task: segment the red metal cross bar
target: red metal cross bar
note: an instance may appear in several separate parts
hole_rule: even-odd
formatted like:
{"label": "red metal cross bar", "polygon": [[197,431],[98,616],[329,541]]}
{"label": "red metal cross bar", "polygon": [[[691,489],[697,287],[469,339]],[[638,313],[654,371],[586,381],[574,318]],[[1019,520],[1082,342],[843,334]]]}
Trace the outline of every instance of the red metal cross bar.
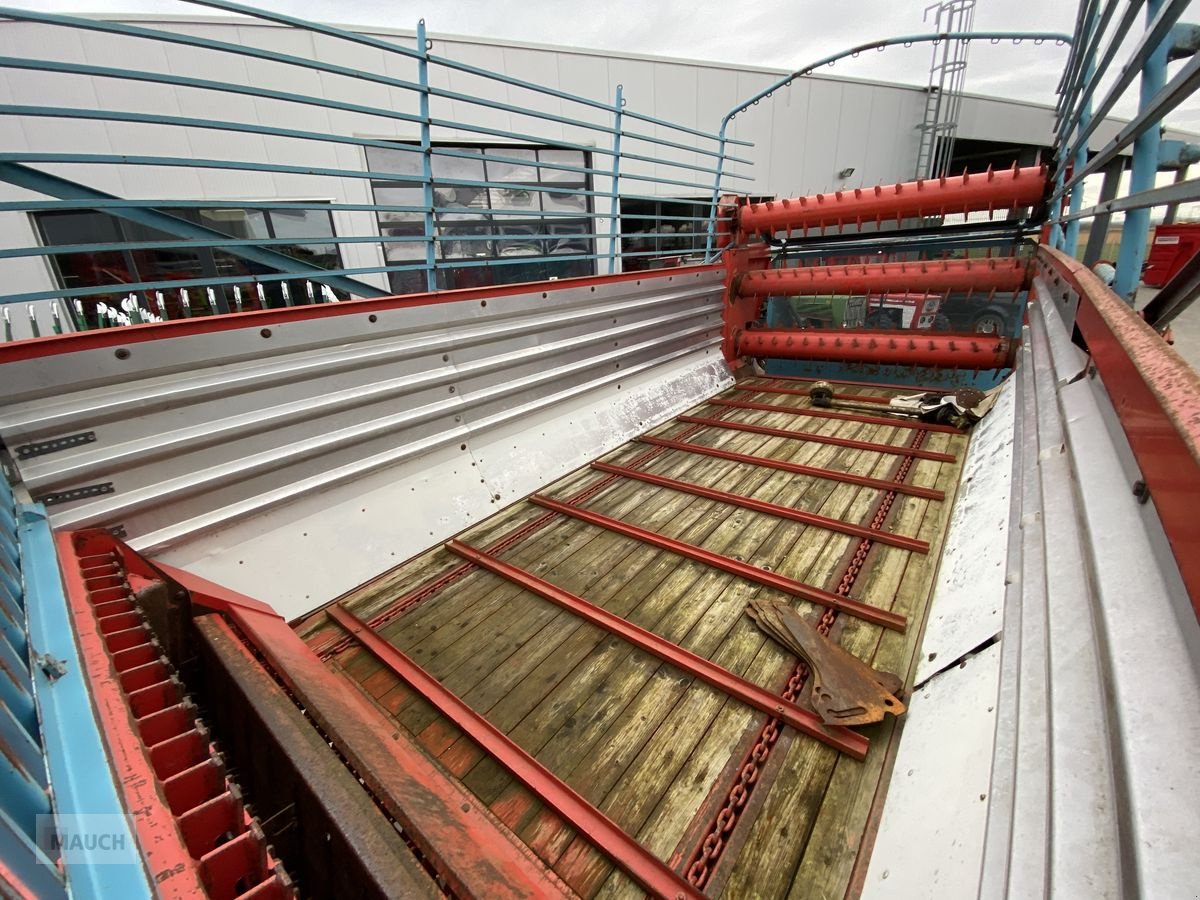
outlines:
{"label": "red metal cross bar", "polygon": [[337,603],[326,610],[330,616],[386,667],[409,684],[444,716],[483,748],[488,754],[537,795],[540,800],[552,809],[647,891],[659,897],[701,900],[704,896],[586,800],[400,650],[389,643],[353,614]]}
{"label": "red metal cross bar", "polygon": [[939,501],[945,500],[945,493],[940,490],[840,471],[805,465],[754,454],[742,453],[677,440],[645,435],[635,439],[641,442],[670,449],[699,454],[809,476],[859,485]]}
{"label": "red metal cross bar", "polygon": [[[923,422],[911,417],[904,418],[830,411],[825,409],[806,407],[801,408],[797,407],[756,402],[714,398],[708,401],[712,404],[731,408],[781,413],[808,417],[832,419],[951,434],[963,434],[962,430],[952,426]],[[856,399],[848,394],[846,400],[851,403]]]}
{"label": "red metal cross bar", "polygon": [[482,567],[569,611],[744,703],[778,718],[788,725],[858,759],[863,759],[869,744],[866,738],[846,728],[824,725],[819,717],[714,663],[522,569],[456,540],[450,540],[445,547]]}
{"label": "red metal cross bar", "polygon": [[903,548],[914,552],[927,553],[929,549],[928,542],[914,538],[878,530],[857,524],[765,501],[631,468],[600,462],[592,462],[592,467],[600,471],[638,480],[779,517],[786,518],[819,528],[830,530]]}
{"label": "red metal cross bar", "polygon": [[676,418],[681,422],[767,435],[815,442],[875,452],[907,456],[943,462],[954,462],[956,457],[950,454],[907,447],[839,437],[815,433],[776,428],[728,420],[723,420],[707,417],[688,415],[681,415]]}
{"label": "red metal cross bar", "polygon": [[568,505],[542,495],[534,495],[529,498],[531,502],[592,524],[658,547],[761,584],[827,607],[836,609],[870,622],[901,632],[906,631],[906,617],[790,579],[704,548],[661,535],[643,528],[585,509]]}

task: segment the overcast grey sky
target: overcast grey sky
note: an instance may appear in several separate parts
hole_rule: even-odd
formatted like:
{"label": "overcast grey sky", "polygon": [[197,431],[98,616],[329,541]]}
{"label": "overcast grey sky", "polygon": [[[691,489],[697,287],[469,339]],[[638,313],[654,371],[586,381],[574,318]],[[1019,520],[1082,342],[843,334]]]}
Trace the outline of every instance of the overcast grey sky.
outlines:
{"label": "overcast grey sky", "polygon": [[[329,22],[408,29],[424,16],[432,33],[467,35],[794,69],[828,54],[876,38],[934,30],[923,19],[926,0],[761,0],[753,3],[730,0],[257,0],[257,5],[293,15]],[[1067,49],[1050,45],[994,46],[982,42],[972,46],[967,91],[1053,104],[1053,92],[1066,61]],[[1071,33],[1074,26],[1076,0],[979,0],[975,20],[975,30],[1014,29]],[[931,49],[920,46],[868,53],[828,70],[835,74],[918,84],[926,83]],[[29,5],[71,12],[213,14],[210,9],[174,0],[33,0]],[[1200,105],[1189,104],[1169,119],[1173,126],[1200,129]],[[1131,96],[1116,112],[1130,116],[1136,101]]]}

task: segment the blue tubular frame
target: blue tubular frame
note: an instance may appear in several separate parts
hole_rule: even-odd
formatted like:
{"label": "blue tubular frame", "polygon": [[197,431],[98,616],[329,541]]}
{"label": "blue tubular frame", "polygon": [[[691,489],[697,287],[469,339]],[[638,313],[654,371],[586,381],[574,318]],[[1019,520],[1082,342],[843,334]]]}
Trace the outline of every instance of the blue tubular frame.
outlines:
{"label": "blue tubular frame", "polygon": [[724,156],[725,143],[734,143],[733,139],[727,137],[728,126],[737,115],[789,85],[795,80],[811,74],[818,69],[848,57],[855,57],[868,50],[882,50],[890,46],[902,45],[907,47],[917,43],[936,43],[949,40],[988,40],[995,43],[1008,39],[1018,44],[1027,39],[1038,46],[1049,40],[1057,45],[1075,46],[1071,35],[1053,32],[978,31],[974,32],[946,32],[911,35],[889,38],[862,44],[822,58],[781,78],[731,109],[722,119],[718,135],[720,156],[717,167],[717,174],[712,187],[708,236],[705,251],[706,259],[712,261],[718,201],[721,193],[720,184],[725,160],[734,158]]}
{"label": "blue tubular frame", "polygon": [[[1146,241],[1149,232],[1150,208],[1128,210],[1125,215],[1113,289],[1119,295],[1133,302],[1145,257]],[[1133,164],[1130,180],[1130,193],[1137,194],[1154,188],[1159,161],[1160,131],[1155,127],[1145,129],[1134,140]],[[1165,86],[1169,42],[1165,37],[1148,54],[1141,71],[1139,112],[1144,111],[1154,102],[1155,95]],[[1157,21],[1167,11],[1164,7],[1166,0],[1148,0],[1146,11],[1148,20]]]}
{"label": "blue tubular frame", "polygon": [[[1074,255],[1081,221],[1101,213],[1125,212],[1113,290],[1129,302],[1134,302],[1144,260],[1152,208],[1200,199],[1200,178],[1156,189],[1155,182],[1160,163],[1160,126],[1163,118],[1200,87],[1200,55],[1195,55],[1168,81],[1167,61],[1178,30],[1186,27],[1178,22],[1188,7],[1188,0],[1130,0],[1115,27],[1109,32],[1119,0],[1107,0],[1102,11],[1090,2],[1077,24],[1076,40],[1081,49],[1063,84],[1067,85],[1059,105],[1055,157],[1058,173],[1052,201],[1054,245]],[[1088,209],[1082,209],[1084,178],[1104,169],[1132,143],[1132,171],[1128,193]],[[1138,114],[1089,159],[1089,140],[1105,117],[1140,77]],[[1110,87],[1093,107],[1098,84],[1108,83],[1107,74],[1144,7],[1146,26]],[[1068,161],[1073,171],[1065,178]],[[1068,199],[1065,213],[1062,208],[1064,197]]]}
{"label": "blue tubular frame", "polygon": [[[724,172],[727,162],[751,162],[728,154],[730,146],[753,146],[699,128],[626,109],[623,90],[616,101],[580,96],[433,54],[422,20],[412,40],[383,39],[223,0],[192,0],[196,5],[378,51],[402,68],[366,70],[321,59],[152,27],[2,7],[0,17],[53,29],[73,29],[112,35],[139,48],[149,41],[168,49],[179,45],[209,55],[215,64],[197,75],[129,68],[122,57],[108,65],[1,56],[0,67],[45,73],[56,78],[114,79],[176,89],[182,109],[167,116],[137,105],[129,111],[38,104],[36,92],[0,106],[0,116],[120,124],[131,130],[113,132],[115,153],[40,152],[36,136],[26,152],[0,153],[0,179],[56,199],[0,200],[0,213],[98,210],[167,233],[148,240],[77,242],[70,245],[11,247],[0,250],[0,259],[65,260],[67,255],[162,250],[217,250],[247,259],[266,274],[207,276],[165,281],[124,273],[125,283],[31,290],[0,296],[0,304],[64,301],[67,314],[52,327],[90,327],[91,316],[77,316],[81,298],[135,294],[131,322],[143,320],[142,308],[166,315],[166,298],[197,290],[214,314],[226,312],[221,296],[231,288],[262,301],[262,286],[307,279],[356,297],[387,296],[380,275],[421,272],[423,289],[436,290],[440,272],[476,267],[589,262],[617,272],[620,258],[699,256],[707,221],[702,200],[693,215],[630,218],[671,220],[677,238],[656,252],[620,252],[621,199],[691,203],[725,181],[751,181],[749,172]],[[108,166],[124,173],[137,166],[261,173],[278,177],[311,176],[315,185],[369,181],[414,189],[403,203],[366,203],[351,195],[327,202],[295,200],[124,199],[40,171],[45,165]],[[391,172],[356,168],[344,151],[311,167],[252,149],[213,157],[156,155],[116,143],[145,126],[259,136],[293,152],[305,142],[365,150],[411,148],[414,165]],[[337,217],[337,235],[252,239],[197,226],[165,211],[172,209],[316,210],[376,213],[373,230],[360,219]],[[224,93],[279,107],[318,109],[363,118],[364,127],[297,128],[188,112],[191,98],[213,98]],[[223,61],[239,58],[272,65],[278,72],[313,71],[339,88],[364,83],[406,93],[412,106],[325,90],[317,97],[294,90],[289,77],[276,90],[243,80],[223,81]],[[460,158],[517,167],[518,182],[442,176],[435,160]],[[279,250],[313,243],[346,248],[375,244],[372,257],[344,257],[334,269],[321,269]],[[469,247],[507,239],[537,241],[532,255],[503,257],[486,247],[487,257],[448,258],[449,241]],[[513,143],[583,153],[584,161],[509,157],[495,147]],[[504,209],[488,192],[495,189],[533,196],[532,209]],[[435,68],[488,82],[467,87],[437,82]],[[489,234],[453,234],[456,224],[484,218]],[[387,259],[389,247],[418,245],[414,258]],[[464,191],[471,197],[463,207],[448,205],[441,191]],[[554,109],[538,110],[531,94],[554,98]],[[493,122],[495,114],[508,114],[521,132]],[[543,210],[537,197],[575,200]],[[485,153],[452,145],[466,136]],[[654,164],[650,175],[631,170],[634,162]],[[565,252],[554,253],[555,241],[578,241]],[[283,302],[304,302],[295,284]],[[557,233],[559,222],[570,222],[575,233]],[[622,179],[639,191],[622,194]],[[319,186],[304,192],[322,196],[328,190]],[[373,135],[371,123],[387,124]]]}
{"label": "blue tubular frame", "polygon": [[613,153],[613,163],[610,175],[610,213],[608,270],[609,274],[615,274],[618,243],[619,219],[619,195],[621,132],[624,101],[622,84],[618,84],[615,89],[614,106]]}
{"label": "blue tubular frame", "polygon": [[[37,897],[100,900],[113,896],[140,900],[154,895],[112,774],[93,711],[58,566],[57,556],[44,505],[17,503],[8,481],[0,470],[0,606],[0,657],[11,677],[0,678],[0,730],[9,747],[15,749],[27,771],[21,774],[7,757],[0,764],[0,855],[6,867]],[[36,817],[51,814],[107,814],[105,830],[122,839],[110,842],[102,865],[90,865],[91,853],[85,848],[67,858],[64,880],[37,843],[47,824]]]}

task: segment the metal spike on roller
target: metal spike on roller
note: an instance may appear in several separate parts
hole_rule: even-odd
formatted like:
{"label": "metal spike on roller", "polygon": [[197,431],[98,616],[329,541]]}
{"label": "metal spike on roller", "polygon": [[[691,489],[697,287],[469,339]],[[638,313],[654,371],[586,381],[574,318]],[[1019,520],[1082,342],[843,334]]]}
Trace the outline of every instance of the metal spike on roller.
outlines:
{"label": "metal spike on roller", "polygon": [[961,388],[951,393],[926,392],[890,398],[886,407],[882,408],[875,404],[858,403],[836,398],[833,385],[825,380],[813,384],[809,389],[808,394],[813,405],[821,408],[853,410],[913,419],[928,423],[950,425],[965,429],[979,421],[987,411],[989,395],[975,388]]}

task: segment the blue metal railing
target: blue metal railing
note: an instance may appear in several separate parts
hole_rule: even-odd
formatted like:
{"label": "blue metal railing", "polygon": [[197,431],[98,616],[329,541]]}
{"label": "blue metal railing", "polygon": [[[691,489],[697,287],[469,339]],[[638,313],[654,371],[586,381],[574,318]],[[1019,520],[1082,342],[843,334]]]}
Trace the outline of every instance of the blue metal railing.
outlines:
{"label": "blue metal railing", "polygon": [[[0,812],[0,894],[5,894],[4,872],[12,874],[38,898],[70,897],[87,900],[109,897],[148,898],[152,893],[105,755],[67,608],[53,537],[43,504],[20,503],[0,466],[0,666],[4,672],[0,684]],[[90,815],[102,816],[100,828],[109,839],[101,865],[91,865],[92,849],[68,851],[62,858],[52,850],[55,815],[70,815],[75,829],[87,829]]]}
{"label": "blue metal railing", "polygon": [[[1200,199],[1200,179],[1178,180],[1170,186],[1156,187],[1156,176],[1163,168],[1173,168],[1185,175],[1189,162],[1200,158],[1200,147],[1161,140],[1162,120],[1200,88],[1200,58],[1196,54],[1200,29],[1180,22],[1189,5],[1188,0],[1128,0],[1119,18],[1120,0],[1086,0],[1076,21],[1075,48],[1065,74],[1057,113],[1055,151],[1056,181],[1051,203],[1053,222],[1051,245],[1075,256],[1082,222],[1090,219],[1092,235],[1083,262],[1094,265],[1103,249],[1112,213],[1124,213],[1113,290],[1132,304],[1145,260],[1152,209]],[[1095,149],[1090,144],[1099,126],[1137,81],[1139,86],[1138,114],[1104,145]],[[1104,171],[1106,181],[1099,204],[1083,209],[1084,179]],[[1129,189],[1121,196],[1119,186],[1129,147]],[[1169,79],[1169,60],[1187,60]],[[1135,25],[1144,14],[1145,28],[1135,40]],[[1113,67],[1124,53],[1125,62],[1114,76]]]}
{"label": "blue metal railing", "polygon": [[[0,213],[30,235],[23,245],[11,238],[0,258],[25,261],[24,278],[0,296],[5,338],[19,337],[27,303],[32,334],[303,302],[337,301],[421,290],[658,266],[661,258],[701,260],[709,215],[707,197],[751,176],[728,165],[751,163],[726,151],[749,143],[630,109],[619,85],[612,100],[583,96],[435,54],[422,20],[413,39],[375,37],[221,0],[194,0],[199,5],[251,18],[264,32],[242,26],[236,43],[186,26],[165,28],[2,7],[3,27],[34,29],[30,47],[60,45],[71,31],[103,48],[76,57],[0,56],[0,69],[37,76],[19,81],[0,117],[25,124],[27,147],[0,146],[0,180],[27,193],[0,197]],[[213,225],[222,209],[231,217],[304,210],[329,213],[328,226],[273,236]],[[102,214],[94,233],[53,240],[45,224],[66,213]],[[66,146],[54,137],[63,124],[106,135],[97,145]],[[58,85],[94,86],[100,103],[62,104]],[[143,173],[158,182],[158,195],[98,189],[98,185],[136,185]],[[194,183],[219,184],[214,202],[166,185]],[[350,54],[306,50],[315,37],[360,55],[363,64],[346,64]],[[246,180],[289,187],[245,192],[254,199],[230,200]],[[195,153],[176,149],[201,135],[230,136],[226,144],[197,140]],[[164,99],[143,101],[120,84]],[[662,202],[676,206],[663,215],[646,207]],[[389,164],[372,164],[370,155],[389,152]]]}
{"label": "blue metal railing", "polygon": [[[718,137],[721,154],[717,167],[719,183],[724,161],[724,146],[731,141],[727,137],[728,128],[736,116],[765,99],[771,98],[775,92],[789,86],[796,80],[812,74],[823,67],[831,66],[842,59],[856,57],[868,50],[880,51],[893,46],[909,47],[917,43],[931,43],[935,45],[943,41],[965,41],[986,40],[992,43],[1007,41],[1019,44],[1027,40],[1037,46],[1049,41],[1057,46],[1072,45],[1074,39],[1069,35],[1053,32],[979,31],[964,32],[944,32],[909,35],[883,39],[866,43],[826,56],[779,79],[733,107],[721,120]],[[707,258],[712,258],[720,190],[715,185],[710,201],[709,229],[705,249]]]}

